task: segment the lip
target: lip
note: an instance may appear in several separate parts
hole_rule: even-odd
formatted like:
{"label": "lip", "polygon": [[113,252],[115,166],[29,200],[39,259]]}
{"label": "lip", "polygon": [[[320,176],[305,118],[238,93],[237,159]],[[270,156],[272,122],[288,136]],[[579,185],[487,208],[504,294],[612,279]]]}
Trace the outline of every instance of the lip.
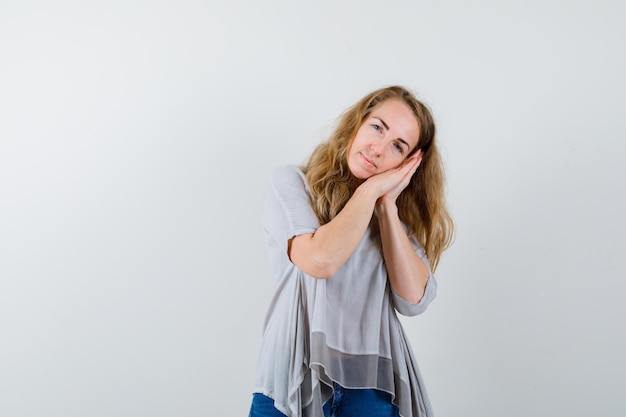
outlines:
{"label": "lip", "polygon": [[366,164],[367,165],[373,168],[376,168],[376,165],[361,152],[359,152],[359,154],[363,160]]}

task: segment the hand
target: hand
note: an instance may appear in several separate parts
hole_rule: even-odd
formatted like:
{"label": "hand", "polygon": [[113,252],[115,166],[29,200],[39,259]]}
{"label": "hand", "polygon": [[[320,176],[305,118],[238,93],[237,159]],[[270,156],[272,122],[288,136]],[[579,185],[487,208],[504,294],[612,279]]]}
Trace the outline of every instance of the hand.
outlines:
{"label": "hand", "polygon": [[396,199],[400,194],[408,185],[413,175],[421,163],[422,157],[422,151],[420,150],[414,155],[397,168],[389,170],[385,172],[372,177],[368,181],[376,182],[381,192],[378,202],[382,204],[387,203],[395,204]]}

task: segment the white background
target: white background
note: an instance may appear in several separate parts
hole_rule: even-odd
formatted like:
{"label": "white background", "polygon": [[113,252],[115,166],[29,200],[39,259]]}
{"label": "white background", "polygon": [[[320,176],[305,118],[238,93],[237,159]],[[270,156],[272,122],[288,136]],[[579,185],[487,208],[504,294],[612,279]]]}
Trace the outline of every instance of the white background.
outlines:
{"label": "white background", "polygon": [[0,415],[10,417],[247,416],[263,319],[271,288],[260,216],[269,171],[281,163],[301,163],[327,134],[340,112],[372,89],[395,83],[409,87],[430,106],[436,118],[449,181],[449,203],[457,225],[457,238],[438,269],[439,297],[424,315],[403,320],[417,355],[437,417],[622,416],[626,414],[624,270],[626,115],[626,6],[620,1],[275,1],[1,1],[0,11]]}

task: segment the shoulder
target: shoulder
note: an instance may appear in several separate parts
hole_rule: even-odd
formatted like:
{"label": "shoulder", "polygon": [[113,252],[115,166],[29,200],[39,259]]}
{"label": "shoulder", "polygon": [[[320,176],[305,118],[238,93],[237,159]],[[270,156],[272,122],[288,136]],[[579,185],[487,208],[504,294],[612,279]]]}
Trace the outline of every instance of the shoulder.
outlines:
{"label": "shoulder", "polygon": [[286,165],[281,165],[274,168],[271,173],[271,179],[297,178],[298,177],[303,178],[304,174],[302,170],[299,166],[292,164],[284,164]]}
{"label": "shoulder", "polygon": [[272,170],[270,177],[270,182],[275,185],[286,185],[299,186],[301,187],[306,185],[306,179],[304,174],[302,170],[299,166],[291,164],[287,164],[276,167]]}

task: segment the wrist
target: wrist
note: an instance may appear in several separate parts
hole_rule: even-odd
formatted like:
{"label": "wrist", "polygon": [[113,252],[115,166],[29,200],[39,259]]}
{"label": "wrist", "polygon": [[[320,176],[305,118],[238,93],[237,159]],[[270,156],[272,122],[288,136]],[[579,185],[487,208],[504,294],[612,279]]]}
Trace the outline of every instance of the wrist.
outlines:
{"label": "wrist", "polygon": [[376,204],[380,196],[380,194],[376,187],[373,186],[373,184],[366,181],[357,187],[355,191],[355,195],[359,195],[368,200]]}
{"label": "wrist", "polygon": [[388,199],[386,196],[382,196],[377,200],[376,205],[377,212],[381,215],[393,215],[393,214],[397,215],[398,211],[397,204],[396,206],[395,200]]}

